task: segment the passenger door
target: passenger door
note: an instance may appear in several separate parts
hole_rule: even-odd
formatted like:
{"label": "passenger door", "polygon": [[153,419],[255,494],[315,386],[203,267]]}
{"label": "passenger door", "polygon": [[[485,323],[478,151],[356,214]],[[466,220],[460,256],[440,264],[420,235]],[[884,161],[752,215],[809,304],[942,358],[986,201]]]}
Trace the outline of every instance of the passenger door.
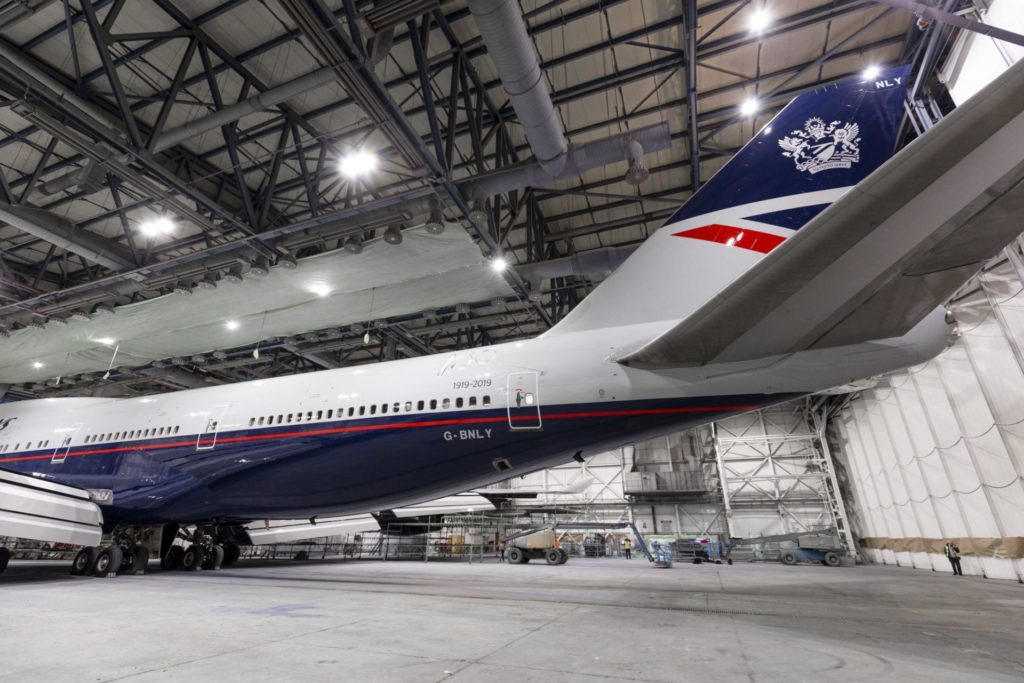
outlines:
{"label": "passenger door", "polygon": [[534,430],[542,428],[539,393],[539,373],[535,371],[508,374],[507,381],[507,394],[506,398],[509,426],[511,430]]}
{"label": "passenger door", "polygon": [[214,448],[216,444],[223,419],[231,403],[224,403],[215,406],[209,410],[202,413],[202,423],[197,437],[196,450],[210,450]]}
{"label": "passenger door", "polygon": [[76,423],[62,438],[53,452],[51,459],[51,464],[59,464],[64,462],[67,456],[75,436],[79,433],[84,423]]}

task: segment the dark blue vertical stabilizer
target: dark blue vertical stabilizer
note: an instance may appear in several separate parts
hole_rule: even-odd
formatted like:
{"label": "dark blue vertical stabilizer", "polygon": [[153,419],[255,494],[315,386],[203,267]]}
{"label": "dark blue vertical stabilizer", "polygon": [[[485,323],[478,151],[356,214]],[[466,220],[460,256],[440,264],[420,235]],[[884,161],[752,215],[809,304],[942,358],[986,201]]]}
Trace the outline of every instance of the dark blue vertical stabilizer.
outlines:
{"label": "dark blue vertical stabilizer", "polygon": [[[881,71],[877,77],[870,80],[859,78],[849,79],[802,94],[792,101],[670,218],[668,224],[727,208],[794,195],[853,186],[890,158],[895,151],[910,67],[901,66]],[[824,208],[826,204],[794,212],[784,210],[761,214],[760,220],[787,228],[798,229]]]}

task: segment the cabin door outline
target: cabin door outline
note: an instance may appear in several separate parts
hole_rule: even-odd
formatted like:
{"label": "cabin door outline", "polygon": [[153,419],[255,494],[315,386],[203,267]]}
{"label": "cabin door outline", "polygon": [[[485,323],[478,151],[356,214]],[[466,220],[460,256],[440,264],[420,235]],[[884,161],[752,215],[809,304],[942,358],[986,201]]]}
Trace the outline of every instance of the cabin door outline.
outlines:
{"label": "cabin door outline", "polygon": [[538,430],[542,428],[541,406],[539,392],[539,371],[525,371],[509,374],[507,378],[506,401],[508,420],[510,430]]}
{"label": "cabin door outline", "polygon": [[57,446],[54,451],[51,458],[51,464],[60,464],[65,461],[72,445],[74,438],[82,430],[83,423],[79,422],[74,424],[71,430],[65,434],[61,441]]}
{"label": "cabin door outline", "polygon": [[231,403],[225,403],[216,405],[208,411],[203,412],[202,420],[196,442],[196,451],[208,450],[212,450],[216,445],[224,417]]}

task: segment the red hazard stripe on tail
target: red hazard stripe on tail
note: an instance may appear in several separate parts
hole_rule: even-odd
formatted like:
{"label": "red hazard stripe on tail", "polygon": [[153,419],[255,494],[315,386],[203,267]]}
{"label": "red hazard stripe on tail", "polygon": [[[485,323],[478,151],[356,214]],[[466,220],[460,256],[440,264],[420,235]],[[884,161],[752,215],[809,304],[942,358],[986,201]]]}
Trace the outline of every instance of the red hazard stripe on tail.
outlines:
{"label": "red hazard stripe on tail", "polygon": [[717,224],[712,224],[672,234],[675,236],[696,239],[733,246],[765,254],[770,252],[786,239],[781,236],[749,229]]}

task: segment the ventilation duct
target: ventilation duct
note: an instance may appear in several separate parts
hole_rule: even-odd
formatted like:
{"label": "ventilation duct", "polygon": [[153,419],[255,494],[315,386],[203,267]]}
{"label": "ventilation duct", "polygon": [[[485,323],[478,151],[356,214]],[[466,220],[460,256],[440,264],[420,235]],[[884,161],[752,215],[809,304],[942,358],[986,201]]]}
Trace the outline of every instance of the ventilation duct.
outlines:
{"label": "ventilation duct", "polygon": [[136,265],[126,250],[116,243],[98,235],[79,229],[66,218],[45,210],[37,208],[0,203],[0,220],[20,230],[112,270],[133,270]]}
{"label": "ventilation duct", "polygon": [[549,173],[558,173],[568,145],[544,79],[533,43],[529,37],[518,0],[469,0],[468,4],[484,42],[534,155]]}
{"label": "ventilation duct", "polygon": [[573,275],[598,276],[602,279],[611,273],[635,251],[639,245],[629,245],[620,247],[609,247],[590,250],[566,257],[522,265],[515,268],[523,279],[535,284],[542,280]]}
{"label": "ventilation duct", "polygon": [[197,119],[164,133],[153,148],[153,152],[159,152],[182,142],[190,138],[234,122],[245,116],[270,108],[287,100],[325,84],[335,79],[336,75],[333,68],[327,67],[310,73],[291,81],[277,86],[244,101],[226,107],[212,114]]}

